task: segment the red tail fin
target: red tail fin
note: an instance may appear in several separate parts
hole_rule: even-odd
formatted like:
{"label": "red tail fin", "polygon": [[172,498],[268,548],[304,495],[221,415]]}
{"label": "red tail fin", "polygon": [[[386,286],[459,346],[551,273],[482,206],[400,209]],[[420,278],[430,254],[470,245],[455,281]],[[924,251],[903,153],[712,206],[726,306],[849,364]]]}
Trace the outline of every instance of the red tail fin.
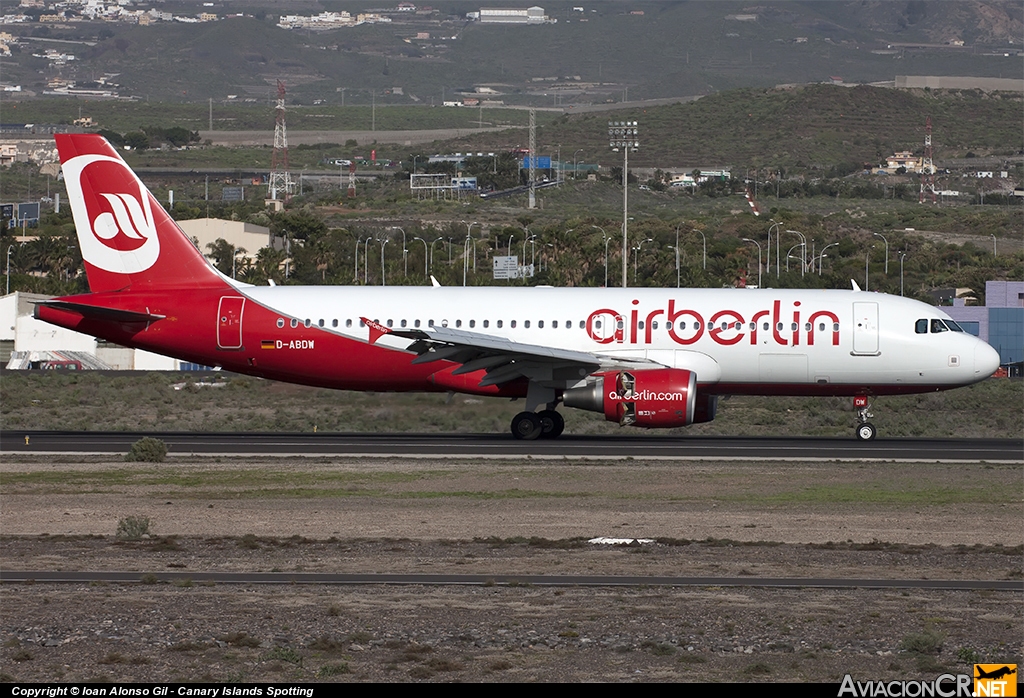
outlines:
{"label": "red tail fin", "polygon": [[224,286],[225,282],[105,139],[96,134],[61,134],[55,136],[90,289],[97,292],[172,286],[181,287]]}

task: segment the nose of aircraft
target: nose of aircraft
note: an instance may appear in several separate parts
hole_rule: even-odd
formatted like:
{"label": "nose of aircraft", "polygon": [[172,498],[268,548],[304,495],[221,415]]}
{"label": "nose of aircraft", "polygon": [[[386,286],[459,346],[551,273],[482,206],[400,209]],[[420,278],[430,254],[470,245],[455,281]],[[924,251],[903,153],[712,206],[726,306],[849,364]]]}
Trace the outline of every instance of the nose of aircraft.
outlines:
{"label": "nose of aircraft", "polygon": [[974,358],[974,364],[975,376],[979,379],[992,375],[1000,365],[1000,358],[998,352],[985,342],[979,340],[975,349]]}

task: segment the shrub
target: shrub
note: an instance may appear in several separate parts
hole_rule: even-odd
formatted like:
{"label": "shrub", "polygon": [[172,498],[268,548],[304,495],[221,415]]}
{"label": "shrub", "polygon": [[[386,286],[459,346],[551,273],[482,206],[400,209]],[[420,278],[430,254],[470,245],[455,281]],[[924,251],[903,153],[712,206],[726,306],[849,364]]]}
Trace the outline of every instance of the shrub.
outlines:
{"label": "shrub", "polygon": [[125,461],[130,462],[164,462],[167,452],[167,446],[162,440],[150,437],[144,437],[133,444],[129,452],[125,457]]}
{"label": "shrub", "polygon": [[149,535],[149,530],[151,522],[150,517],[140,516],[129,516],[119,520],[116,532],[116,537],[121,539],[130,540],[139,540],[145,536]]}

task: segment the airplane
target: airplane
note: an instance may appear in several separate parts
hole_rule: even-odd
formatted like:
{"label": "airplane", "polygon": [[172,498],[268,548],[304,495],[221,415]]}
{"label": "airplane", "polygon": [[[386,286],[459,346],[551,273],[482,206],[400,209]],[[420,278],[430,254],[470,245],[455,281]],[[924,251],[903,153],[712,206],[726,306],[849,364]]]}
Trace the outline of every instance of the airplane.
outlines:
{"label": "airplane", "polygon": [[597,412],[620,425],[647,428],[681,427],[714,419],[720,396],[852,396],[857,410],[856,438],[870,441],[877,433],[868,413],[870,397],[946,390],[984,380],[999,367],[999,354],[934,307],[909,299],[859,290],[830,290],[495,287],[428,287],[255,286],[228,278],[213,267],[108,143],[96,134],[61,134],[55,136],[91,293],[54,298],[36,304],[36,318],[119,344],[263,378],[342,390],[451,392],[525,400],[525,408],[510,423],[515,439],[556,438],[565,427],[558,405]]}

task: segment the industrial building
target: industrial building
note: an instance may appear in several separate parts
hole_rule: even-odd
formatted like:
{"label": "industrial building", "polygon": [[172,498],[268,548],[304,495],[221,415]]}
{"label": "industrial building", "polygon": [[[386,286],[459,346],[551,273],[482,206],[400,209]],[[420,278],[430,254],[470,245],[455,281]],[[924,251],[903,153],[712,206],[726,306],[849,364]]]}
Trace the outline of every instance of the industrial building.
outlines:
{"label": "industrial building", "polygon": [[984,340],[999,352],[1001,365],[1015,364],[1024,361],[1024,282],[1014,281],[988,281],[985,287],[985,306],[966,306],[964,299],[954,298],[952,307],[942,306],[941,310],[945,312],[967,331]]}

